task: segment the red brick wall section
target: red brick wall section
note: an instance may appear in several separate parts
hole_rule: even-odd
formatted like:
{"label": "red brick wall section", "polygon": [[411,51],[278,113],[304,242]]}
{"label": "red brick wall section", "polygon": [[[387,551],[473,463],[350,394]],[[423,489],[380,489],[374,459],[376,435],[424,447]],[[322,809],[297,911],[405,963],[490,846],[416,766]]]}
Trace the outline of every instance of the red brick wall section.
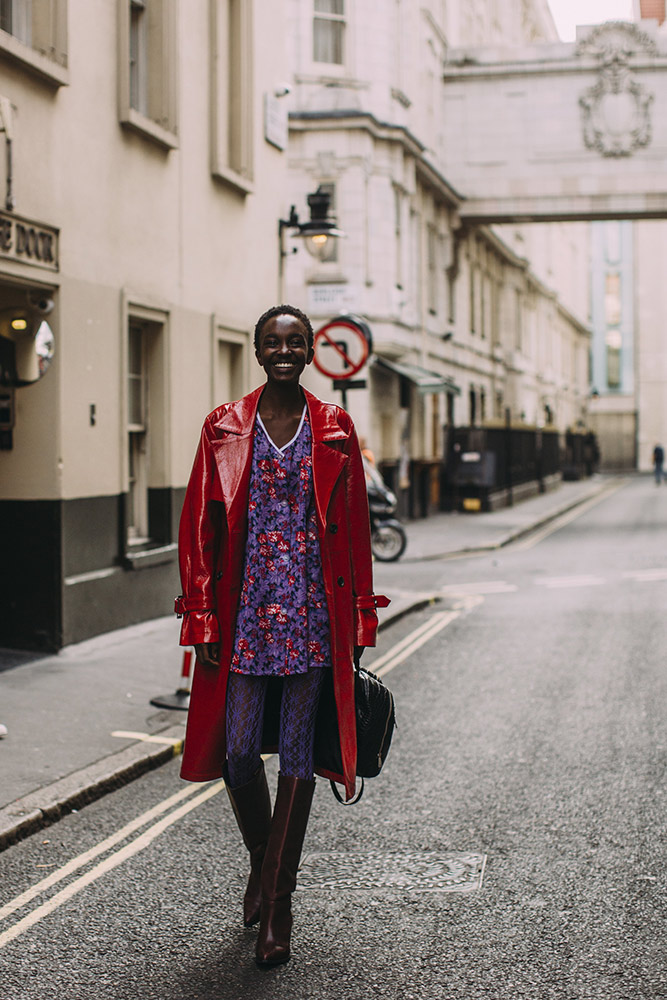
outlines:
{"label": "red brick wall section", "polygon": [[657,20],[661,25],[665,20],[665,0],[640,0],[640,10],[642,19],[652,19]]}

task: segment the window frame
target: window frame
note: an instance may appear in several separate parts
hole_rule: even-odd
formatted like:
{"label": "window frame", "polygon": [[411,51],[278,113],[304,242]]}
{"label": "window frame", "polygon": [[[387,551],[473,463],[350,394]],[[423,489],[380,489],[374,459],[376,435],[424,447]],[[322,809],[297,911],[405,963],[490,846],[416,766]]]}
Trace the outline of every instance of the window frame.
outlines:
{"label": "window frame", "polygon": [[[254,192],[253,43],[253,0],[209,0],[210,74],[210,174],[243,196]],[[239,159],[235,162],[230,153],[232,131],[236,133]],[[235,69],[234,76],[238,89],[233,93],[230,84],[230,69]],[[230,65],[230,51],[237,63]]]}
{"label": "window frame", "polygon": [[[132,17],[131,8],[139,9],[142,5],[141,0],[118,0],[118,107],[119,121],[122,127],[137,133],[150,140],[166,151],[178,148],[178,88],[177,23],[178,5],[172,0],[146,0],[144,7],[146,42],[146,67],[139,72],[146,72],[146,113],[132,105],[131,30]],[[151,95],[159,95],[159,106],[152,115],[150,107]],[[151,50],[159,52],[159,65],[155,64]],[[159,45],[150,32],[156,33],[159,27]]]}
{"label": "window frame", "polygon": [[[320,11],[315,8],[316,0],[313,0],[312,17],[312,27],[311,38],[312,42],[311,51],[313,65],[319,67],[324,66],[341,68],[345,67],[347,61],[348,29],[348,15],[345,8],[345,0],[342,0],[343,14],[338,14]],[[316,59],[315,42],[316,22],[326,23],[340,26],[340,53],[341,57],[339,61],[325,61]]]}
{"label": "window frame", "polygon": [[249,370],[251,347],[251,333],[247,330],[227,322],[215,313],[211,318],[211,379],[210,383],[211,401],[211,409],[223,403],[231,401],[222,397],[228,394],[223,391],[221,384],[219,362],[220,344],[239,349],[240,353],[240,363],[238,367],[238,386],[233,386],[232,399],[240,398],[247,390],[249,382]]}
{"label": "window frame", "polygon": [[[122,348],[121,391],[120,395],[122,444],[121,451],[121,496],[123,500],[120,537],[122,564],[131,569],[174,560],[177,545],[162,531],[155,531],[152,521],[150,490],[170,489],[171,481],[169,354],[170,350],[170,312],[164,305],[149,304],[124,291],[121,312]],[[132,327],[142,328],[142,376],[145,380],[142,390],[142,423],[137,424],[130,421],[130,337]],[[142,498],[134,497],[135,512],[140,508],[139,527],[145,529],[133,538],[130,528],[132,517],[129,507],[132,502],[130,474],[131,455],[135,446],[138,454],[144,448],[145,458],[136,477],[141,483]]]}
{"label": "window frame", "polygon": [[398,184],[392,183],[394,211],[394,280],[395,288],[402,290],[404,279],[403,245],[404,241],[403,211],[404,203],[404,192]]}
{"label": "window frame", "polygon": [[435,223],[429,222],[426,227],[426,295],[428,314],[433,317],[437,317],[439,310],[439,284],[438,280],[441,255],[440,248],[440,235]]}
{"label": "window frame", "polygon": [[47,85],[56,88],[69,85],[70,79],[68,64],[68,0],[52,0],[47,9],[43,6],[32,5],[32,39],[30,45],[7,31],[0,29],[0,58],[5,58],[16,64]]}

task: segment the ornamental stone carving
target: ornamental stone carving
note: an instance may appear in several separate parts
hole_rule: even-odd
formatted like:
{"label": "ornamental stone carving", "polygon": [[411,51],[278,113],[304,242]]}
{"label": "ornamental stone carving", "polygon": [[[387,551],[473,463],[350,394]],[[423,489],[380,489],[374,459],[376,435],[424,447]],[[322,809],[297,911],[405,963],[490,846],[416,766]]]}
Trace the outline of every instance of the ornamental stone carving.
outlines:
{"label": "ornamental stone carving", "polygon": [[581,56],[592,56],[600,62],[598,79],[594,86],[587,89],[579,99],[582,115],[583,136],[586,147],[597,151],[606,157],[629,157],[637,149],[648,146],[651,140],[650,106],[654,96],[633,76],[630,64],[631,57],[636,54],[657,55],[657,48],[652,38],[635,25],[622,22],[609,22],[595,28],[579,42],[576,52]]}

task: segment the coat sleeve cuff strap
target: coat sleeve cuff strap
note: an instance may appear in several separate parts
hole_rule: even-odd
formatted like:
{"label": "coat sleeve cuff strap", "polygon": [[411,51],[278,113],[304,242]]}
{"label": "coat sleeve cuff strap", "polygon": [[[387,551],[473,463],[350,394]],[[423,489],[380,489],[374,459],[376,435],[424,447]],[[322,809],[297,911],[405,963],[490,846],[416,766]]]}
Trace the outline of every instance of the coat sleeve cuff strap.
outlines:
{"label": "coat sleeve cuff strap", "polygon": [[204,612],[214,610],[205,603],[201,597],[188,598],[181,595],[175,598],[174,613],[180,618],[185,613],[193,611],[199,611]]}
{"label": "coat sleeve cuff strap", "polygon": [[355,597],[355,608],[358,610],[364,610],[380,608],[386,608],[390,603],[390,599],[383,595],[363,595]]}

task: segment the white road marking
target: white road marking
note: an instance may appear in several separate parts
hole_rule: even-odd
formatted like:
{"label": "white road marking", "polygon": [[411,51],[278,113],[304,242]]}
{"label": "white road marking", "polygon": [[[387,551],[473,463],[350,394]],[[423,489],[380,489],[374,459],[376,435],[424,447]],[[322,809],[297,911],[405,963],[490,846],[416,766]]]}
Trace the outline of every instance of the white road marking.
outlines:
{"label": "white road marking", "polygon": [[[223,780],[210,785],[194,799],[182,805],[147,829],[131,842],[101,861],[89,871],[78,877],[0,934],[0,948],[5,946],[38,923],[85,888],[149,846],[156,838],[173,824],[220,792],[225,786]],[[0,919],[7,917],[128,837],[154,819],[194,793],[197,786],[188,786],[144,813],[89,850],[78,856],[0,908]],[[400,664],[464,612],[482,601],[481,597],[470,596],[462,601],[461,608],[436,613],[372,664],[370,669],[381,677]],[[117,731],[111,735],[140,739],[145,738],[152,743],[158,740],[145,734],[128,731]],[[161,738],[161,742],[175,742]],[[272,755],[263,755],[264,759]]]}
{"label": "white road marking", "polygon": [[512,543],[511,548],[521,550],[530,549],[549,536],[574,520],[627,484],[628,480],[622,480],[611,484],[600,493],[550,522],[542,529],[522,540]]}
{"label": "white road marking", "polygon": [[650,569],[629,571],[623,572],[622,577],[633,580],[636,582],[652,582],[656,581],[667,580],[667,569],[657,568]]}
{"label": "white road marking", "polygon": [[379,668],[415,641],[425,632],[429,631],[433,625],[434,620],[438,619],[443,613],[442,611],[431,616],[417,628],[410,633],[397,643],[381,656],[374,660],[371,666],[372,672],[377,673]]}
{"label": "white road marking", "polygon": [[510,593],[518,590],[518,586],[505,581],[498,580],[494,581],[485,581],[446,585],[440,592],[443,596],[469,595],[481,595],[501,593]]}
{"label": "white road marking", "polygon": [[431,616],[428,622],[408,636],[377,661],[369,668],[381,678],[405,660],[462,614],[464,610],[471,608],[482,601],[481,596],[478,600],[470,599],[466,605],[457,610],[439,612]]}
{"label": "white road marking", "polygon": [[144,813],[87,851],[72,859],[56,871],[27,890],[0,908],[0,921],[28,903],[33,899],[104,853],[171,808],[198,791],[198,785],[189,785]]}
{"label": "white road marking", "polygon": [[[439,596],[451,598],[458,596],[490,595],[517,592],[519,587],[506,581],[481,581],[447,585],[438,592]],[[546,587],[550,589],[585,587],[613,583],[617,576],[613,579],[587,574],[573,574],[559,577],[547,577],[537,578],[533,581],[533,585]],[[649,568],[625,571],[619,574],[622,580],[643,583],[667,581],[667,568]]]}
{"label": "white road marking", "polygon": [[9,928],[0,934],[0,948],[9,943],[49,915],[83,889],[146,848],[162,833],[173,824],[223,790],[225,786],[223,780],[209,786],[194,799],[182,806],[147,829],[136,839],[102,861],[89,871],[72,882]]}

